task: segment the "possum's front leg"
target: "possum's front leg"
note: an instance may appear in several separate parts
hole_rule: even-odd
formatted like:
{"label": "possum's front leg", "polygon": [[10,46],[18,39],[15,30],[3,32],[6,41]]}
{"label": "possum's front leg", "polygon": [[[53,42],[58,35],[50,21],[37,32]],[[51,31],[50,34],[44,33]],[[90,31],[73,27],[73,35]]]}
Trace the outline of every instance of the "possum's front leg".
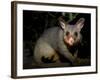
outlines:
{"label": "possum's front leg", "polygon": [[74,57],[77,58],[78,56],[78,50],[76,50],[74,54]]}
{"label": "possum's front leg", "polygon": [[63,49],[59,48],[59,52],[67,59],[71,62],[72,66],[73,65],[76,63],[76,59],[75,56],[73,56],[66,48],[66,50],[62,48]]}
{"label": "possum's front leg", "polygon": [[71,52],[69,52],[69,51],[63,40],[64,39],[60,37],[62,37],[62,33],[60,33],[59,38],[58,45],[58,49],[61,54],[67,59],[71,62],[72,66],[73,65],[78,61],[76,61],[76,57],[71,54]]}
{"label": "possum's front leg", "polygon": [[61,54],[67,59],[71,62],[72,66],[73,65],[77,64],[77,53],[74,55],[73,56],[71,52],[69,52],[69,51],[65,45],[61,45],[63,46],[59,45],[59,49],[58,49],[60,53]]}

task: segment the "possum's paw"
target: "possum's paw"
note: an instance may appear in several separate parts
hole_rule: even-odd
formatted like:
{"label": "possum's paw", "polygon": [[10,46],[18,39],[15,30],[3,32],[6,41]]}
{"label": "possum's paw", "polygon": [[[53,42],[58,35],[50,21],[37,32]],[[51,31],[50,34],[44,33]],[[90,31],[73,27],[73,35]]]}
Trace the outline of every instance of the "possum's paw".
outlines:
{"label": "possum's paw", "polygon": [[76,66],[80,64],[80,59],[78,58],[76,58],[74,62],[71,64],[74,66]]}
{"label": "possum's paw", "polygon": [[81,66],[90,65],[90,60],[89,59],[85,59],[77,58],[76,62],[75,60],[74,66]]}

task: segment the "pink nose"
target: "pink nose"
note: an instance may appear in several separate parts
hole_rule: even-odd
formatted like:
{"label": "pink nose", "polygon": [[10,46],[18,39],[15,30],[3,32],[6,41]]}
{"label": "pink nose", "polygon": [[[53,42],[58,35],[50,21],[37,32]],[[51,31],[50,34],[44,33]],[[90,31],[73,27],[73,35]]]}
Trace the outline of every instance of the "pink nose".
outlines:
{"label": "pink nose", "polygon": [[71,36],[69,39],[69,43],[71,46],[72,44],[73,46],[74,40]]}

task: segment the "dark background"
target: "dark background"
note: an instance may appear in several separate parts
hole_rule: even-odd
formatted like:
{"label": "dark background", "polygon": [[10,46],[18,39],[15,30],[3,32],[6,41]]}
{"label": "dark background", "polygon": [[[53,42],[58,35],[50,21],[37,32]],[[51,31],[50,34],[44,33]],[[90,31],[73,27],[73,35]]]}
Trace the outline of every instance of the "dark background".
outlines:
{"label": "dark background", "polygon": [[[85,24],[83,28],[82,29],[81,33],[83,37],[81,45],[79,48],[79,53],[78,55],[79,57],[85,59],[83,58],[87,58],[89,61],[91,57],[90,58],[91,54],[91,21],[90,23],[91,19],[91,14],[75,13],[65,13],[65,15],[62,15],[62,12],[53,12],[37,11],[32,11],[24,10],[23,13],[23,69],[27,69],[36,68],[38,67],[32,66],[33,61],[34,61],[33,57],[34,47],[37,40],[41,35],[44,31],[46,29],[50,27],[58,26],[58,20],[57,20],[61,15],[66,21],[70,20],[69,14],[74,14],[72,15],[78,14],[72,18],[74,19],[70,21],[70,24],[75,24],[78,19],[83,17],[84,19],[85,17]],[[90,64],[91,63],[87,64],[90,65]]]}

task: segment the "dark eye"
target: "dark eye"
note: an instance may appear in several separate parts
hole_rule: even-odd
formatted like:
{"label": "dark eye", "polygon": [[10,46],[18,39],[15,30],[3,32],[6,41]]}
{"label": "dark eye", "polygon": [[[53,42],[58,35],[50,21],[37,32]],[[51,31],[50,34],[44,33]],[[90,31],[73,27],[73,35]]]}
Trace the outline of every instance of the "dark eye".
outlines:
{"label": "dark eye", "polygon": [[77,38],[78,34],[76,31],[74,34]]}
{"label": "dark eye", "polygon": [[66,33],[66,36],[70,35],[69,34],[68,30]]}

